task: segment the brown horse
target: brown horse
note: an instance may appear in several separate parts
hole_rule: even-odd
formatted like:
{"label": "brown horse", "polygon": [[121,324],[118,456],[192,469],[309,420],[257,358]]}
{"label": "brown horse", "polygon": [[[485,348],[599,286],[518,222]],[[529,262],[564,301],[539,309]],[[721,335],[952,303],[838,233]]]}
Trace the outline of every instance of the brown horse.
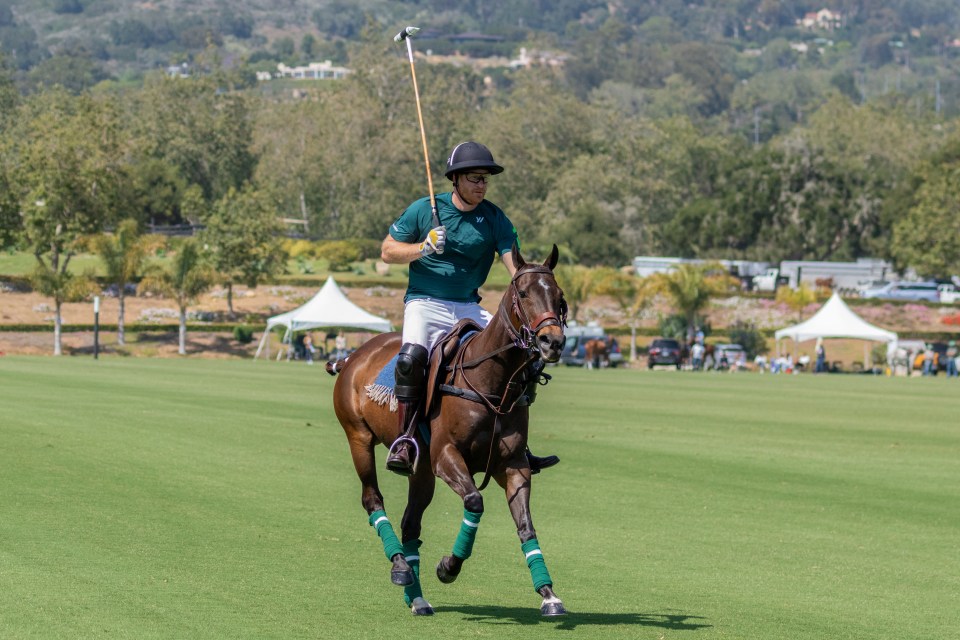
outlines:
{"label": "brown horse", "polygon": [[[557,362],[563,347],[566,304],[552,272],[559,258],[556,246],[543,265],[526,263],[514,244],[513,255],[517,269],[494,317],[485,329],[463,340],[447,367],[436,367],[437,357],[432,358],[432,377],[444,384],[427,399],[424,422],[429,424],[429,446],[422,446],[414,472],[409,478],[407,505],[401,523],[402,543],[398,540],[385,511],[376,473],[375,448],[378,444],[390,445],[401,435],[396,416],[382,395],[370,394],[368,388],[401,347],[401,337],[398,333],[379,334],[347,358],[327,366],[331,374],[341,373],[334,387],[334,409],[347,437],[356,472],[362,484],[362,503],[392,565],[391,582],[405,587],[403,596],[415,615],[430,615],[434,611],[423,597],[419,576],[419,553],[422,515],[434,496],[435,476],[445,481],[464,501],[464,517],[451,555],[443,557],[437,565],[437,577],[446,584],[456,579],[470,554],[484,506],[481,491],[491,477],[504,489],[536,591],[542,596],[541,613],[548,616],[565,614],[563,604],[556,596],[540,550],[530,511],[531,472],[525,455],[531,390],[541,376],[525,381],[532,362]],[[479,490],[472,476],[485,474]],[[447,350],[443,343],[435,349],[434,357]]]}
{"label": "brown horse", "polygon": [[607,343],[603,339],[595,338],[587,341],[584,345],[585,353],[584,364],[587,369],[599,368],[604,367],[609,365],[609,352]]}

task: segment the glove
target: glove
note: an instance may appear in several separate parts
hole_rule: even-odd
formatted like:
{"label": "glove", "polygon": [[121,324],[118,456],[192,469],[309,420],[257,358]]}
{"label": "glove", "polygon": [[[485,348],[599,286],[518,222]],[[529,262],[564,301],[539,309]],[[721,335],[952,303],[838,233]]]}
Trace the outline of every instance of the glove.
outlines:
{"label": "glove", "polygon": [[426,238],[419,246],[419,250],[422,257],[436,253],[442,254],[445,246],[445,227],[439,226],[430,230]]}

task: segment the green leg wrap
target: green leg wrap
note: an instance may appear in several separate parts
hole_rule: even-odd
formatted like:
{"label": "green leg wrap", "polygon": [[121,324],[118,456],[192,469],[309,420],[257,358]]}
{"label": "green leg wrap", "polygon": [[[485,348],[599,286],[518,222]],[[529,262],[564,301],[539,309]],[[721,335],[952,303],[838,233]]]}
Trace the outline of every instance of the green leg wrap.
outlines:
{"label": "green leg wrap", "polygon": [[552,586],[552,580],[547,570],[539,544],[536,537],[522,544],[521,549],[525,556],[526,562],[531,575],[535,591],[545,586]]}
{"label": "green leg wrap", "polygon": [[468,511],[464,509],[464,517],[461,526],[453,547],[453,555],[463,560],[467,559],[471,556],[473,546],[476,536],[478,526],[482,513],[476,513]]}
{"label": "green leg wrap", "polygon": [[420,563],[419,549],[422,543],[420,539],[415,539],[402,544],[404,555],[414,574],[414,583],[404,587],[404,600],[407,606],[411,606],[414,599],[423,596],[419,575]]}
{"label": "green leg wrap", "polygon": [[375,528],[382,542],[386,556],[388,560],[398,553],[403,553],[403,549],[384,510],[380,510],[371,514],[369,518],[370,525]]}

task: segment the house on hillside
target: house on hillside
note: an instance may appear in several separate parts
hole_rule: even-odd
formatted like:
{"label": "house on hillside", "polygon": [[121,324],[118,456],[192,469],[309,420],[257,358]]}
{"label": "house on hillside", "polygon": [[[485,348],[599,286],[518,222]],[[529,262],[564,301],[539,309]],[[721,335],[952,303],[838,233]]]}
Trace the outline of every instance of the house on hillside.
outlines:
{"label": "house on hillside", "polygon": [[282,63],[277,64],[278,71],[276,74],[276,78],[311,79],[315,80],[336,79],[342,79],[352,71],[349,68],[334,66],[330,60],[322,62],[314,62],[306,66],[290,67]]}
{"label": "house on hillside", "polygon": [[835,12],[825,8],[815,12],[807,12],[804,17],[796,21],[797,25],[810,30],[818,29],[825,30],[833,30],[843,26],[843,21],[844,15],[840,12]]}

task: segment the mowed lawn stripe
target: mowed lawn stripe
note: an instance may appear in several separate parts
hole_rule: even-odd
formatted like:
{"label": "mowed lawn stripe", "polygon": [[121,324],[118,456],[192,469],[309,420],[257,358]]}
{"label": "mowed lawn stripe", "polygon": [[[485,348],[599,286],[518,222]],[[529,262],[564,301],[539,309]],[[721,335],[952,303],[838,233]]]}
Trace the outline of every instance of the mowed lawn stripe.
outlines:
{"label": "mowed lawn stripe", "polygon": [[[433,620],[413,620],[388,579],[388,564],[360,506],[360,487],[329,401],[333,382],[319,367],[271,362],[0,357],[0,619],[9,637],[375,638],[384,636],[525,638],[539,636],[606,638],[949,638],[958,621],[958,450],[956,382],[943,379],[884,379],[865,376],[698,375],[680,372],[548,370],[555,376],[534,404],[531,445],[537,454],[558,453],[563,462],[533,479],[533,516],[550,570],[572,615],[562,620],[542,622],[502,492],[494,485],[484,492],[486,510],[473,556],[454,585],[439,585],[431,568],[454,541],[462,506],[442,483],[424,524],[424,590],[439,613]],[[405,481],[380,472],[389,515],[399,528]]]}

